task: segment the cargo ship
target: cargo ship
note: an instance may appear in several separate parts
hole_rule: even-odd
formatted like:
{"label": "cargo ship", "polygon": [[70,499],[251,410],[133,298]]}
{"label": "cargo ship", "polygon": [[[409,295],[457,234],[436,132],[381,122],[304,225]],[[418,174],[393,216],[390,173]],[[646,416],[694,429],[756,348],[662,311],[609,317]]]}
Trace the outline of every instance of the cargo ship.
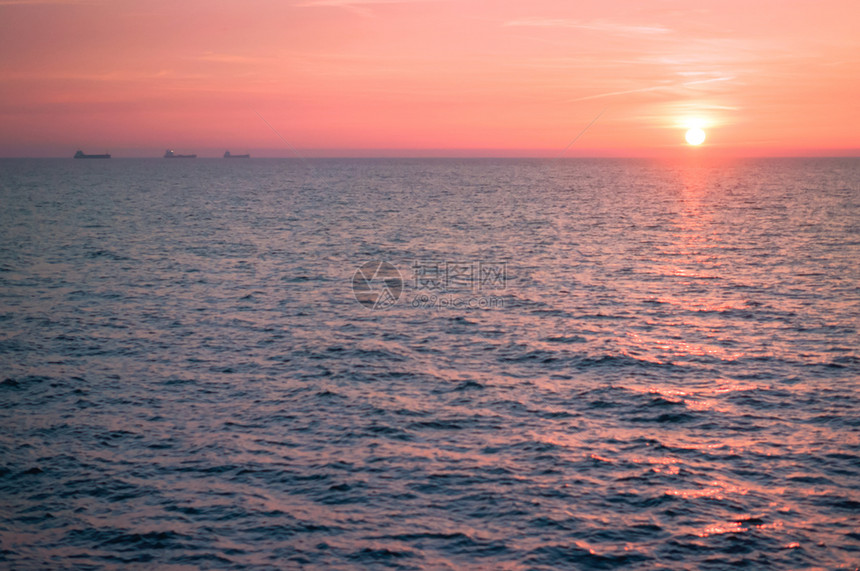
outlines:
{"label": "cargo ship", "polygon": [[250,158],[250,154],[232,154],[228,151],[225,151],[224,155],[222,156],[225,158]]}
{"label": "cargo ship", "polygon": [[176,154],[171,148],[164,153],[164,158],[197,158],[197,154],[190,154],[188,155]]}
{"label": "cargo ship", "polygon": [[79,150],[75,154],[73,158],[78,159],[110,159],[111,155],[107,153],[103,154],[86,154]]}

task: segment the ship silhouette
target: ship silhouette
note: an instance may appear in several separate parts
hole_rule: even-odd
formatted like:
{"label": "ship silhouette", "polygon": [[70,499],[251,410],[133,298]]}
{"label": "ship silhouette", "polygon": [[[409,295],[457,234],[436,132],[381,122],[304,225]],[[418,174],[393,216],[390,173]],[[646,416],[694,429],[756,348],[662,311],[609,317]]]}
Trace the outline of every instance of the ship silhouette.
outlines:
{"label": "ship silhouette", "polygon": [[231,154],[229,150],[224,152],[223,158],[250,158],[250,154]]}
{"label": "ship silhouette", "polygon": [[111,155],[107,153],[103,154],[85,154],[79,149],[72,158],[79,159],[110,159]]}
{"label": "ship silhouette", "polygon": [[164,158],[197,158],[197,154],[191,154],[187,155],[177,154],[171,149],[169,149],[164,153]]}

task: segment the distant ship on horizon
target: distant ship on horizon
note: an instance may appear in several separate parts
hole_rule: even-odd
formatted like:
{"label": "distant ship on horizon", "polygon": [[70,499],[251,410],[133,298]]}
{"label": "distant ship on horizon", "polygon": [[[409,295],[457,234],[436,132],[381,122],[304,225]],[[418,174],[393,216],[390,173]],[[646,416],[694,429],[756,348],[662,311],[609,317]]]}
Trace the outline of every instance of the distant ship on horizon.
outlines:
{"label": "distant ship on horizon", "polygon": [[223,158],[250,158],[250,154],[231,154],[230,151],[225,151]]}
{"label": "distant ship on horizon", "polygon": [[107,153],[101,154],[85,154],[79,149],[72,158],[79,159],[110,159],[111,155]]}
{"label": "distant ship on horizon", "polygon": [[164,158],[197,158],[197,154],[191,154],[187,155],[177,154],[171,149],[169,149],[164,153]]}

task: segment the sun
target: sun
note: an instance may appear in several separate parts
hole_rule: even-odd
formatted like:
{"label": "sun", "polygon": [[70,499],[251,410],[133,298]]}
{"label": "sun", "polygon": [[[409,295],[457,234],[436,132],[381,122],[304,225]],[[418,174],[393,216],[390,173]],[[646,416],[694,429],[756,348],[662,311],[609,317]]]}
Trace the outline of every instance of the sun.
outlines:
{"label": "sun", "polygon": [[698,127],[694,127],[687,130],[685,136],[686,142],[691,145],[696,146],[702,144],[705,140],[706,136],[705,131]]}

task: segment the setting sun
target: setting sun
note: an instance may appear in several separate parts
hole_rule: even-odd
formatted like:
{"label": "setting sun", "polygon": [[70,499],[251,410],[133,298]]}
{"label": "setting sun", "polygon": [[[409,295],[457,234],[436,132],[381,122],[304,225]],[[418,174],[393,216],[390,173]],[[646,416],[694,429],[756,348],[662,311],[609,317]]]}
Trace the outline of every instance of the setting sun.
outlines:
{"label": "setting sun", "polygon": [[704,131],[700,128],[692,128],[687,130],[685,136],[686,142],[691,145],[697,146],[704,142],[706,135]]}

